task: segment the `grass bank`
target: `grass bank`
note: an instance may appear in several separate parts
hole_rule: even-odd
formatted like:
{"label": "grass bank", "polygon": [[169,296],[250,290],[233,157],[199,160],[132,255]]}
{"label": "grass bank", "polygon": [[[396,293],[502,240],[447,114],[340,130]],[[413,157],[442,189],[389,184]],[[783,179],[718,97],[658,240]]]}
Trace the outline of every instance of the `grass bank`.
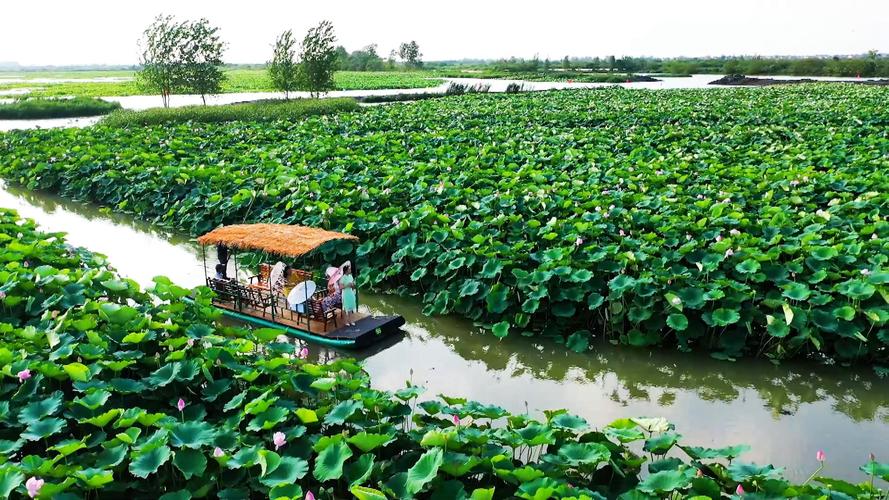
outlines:
{"label": "grass bank", "polygon": [[100,99],[88,97],[76,97],[78,98],[66,99],[34,98],[18,99],[10,103],[0,103],[0,119],[10,120],[79,117],[100,115],[107,114],[121,107],[119,103],[105,101]]}
{"label": "grass bank", "polygon": [[154,108],[142,111],[118,110],[103,119],[102,124],[114,127],[141,126],[190,122],[213,123],[235,121],[263,122],[281,120],[292,120],[307,116],[330,114],[360,109],[357,102],[350,98],[335,98],[331,99],[314,99],[274,100],[214,106],[189,106],[173,108]]}
{"label": "grass bank", "polygon": [[[133,80],[103,82],[89,81],[79,82],[75,81],[55,82],[27,81],[34,78],[60,78],[69,79],[76,78],[64,73],[59,73],[48,76],[35,76],[29,73],[22,73],[17,78],[15,73],[6,73],[5,77],[26,79],[22,81],[6,82],[0,81],[0,90],[29,89],[27,96],[38,97],[77,96],[125,96],[150,94]],[[339,71],[334,74],[334,85],[337,90],[367,90],[435,87],[442,83],[435,73],[424,71],[404,72],[398,71],[374,72]],[[270,82],[267,71],[263,69],[230,69],[225,71],[226,79],[223,83],[222,93],[255,92],[270,92],[275,91]],[[78,75],[79,78],[88,78],[134,76],[134,72],[128,73],[116,71],[105,74],[101,72],[90,72],[89,76]]]}

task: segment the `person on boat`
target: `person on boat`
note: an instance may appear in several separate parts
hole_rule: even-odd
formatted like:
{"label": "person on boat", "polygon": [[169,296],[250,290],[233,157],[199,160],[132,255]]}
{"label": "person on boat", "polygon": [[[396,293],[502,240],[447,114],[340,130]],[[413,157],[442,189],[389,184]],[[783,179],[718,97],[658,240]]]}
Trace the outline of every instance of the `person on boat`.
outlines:
{"label": "person on boat", "polygon": [[342,303],[342,307],[345,317],[347,326],[355,326],[354,321],[350,321],[353,314],[357,312],[357,295],[355,281],[351,271],[351,263],[348,261],[342,265],[342,276],[339,281],[339,285],[341,289]]}
{"label": "person on boat", "polygon": [[226,266],[222,263],[218,263],[215,267],[215,279],[220,280],[227,280],[226,270]]}
{"label": "person on boat", "polygon": [[342,270],[343,269],[331,266],[326,269],[325,274],[328,280],[327,289],[328,293],[327,296],[322,299],[322,310],[326,311],[333,308],[337,308],[341,306],[342,295],[339,285],[339,281],[342,276]]}

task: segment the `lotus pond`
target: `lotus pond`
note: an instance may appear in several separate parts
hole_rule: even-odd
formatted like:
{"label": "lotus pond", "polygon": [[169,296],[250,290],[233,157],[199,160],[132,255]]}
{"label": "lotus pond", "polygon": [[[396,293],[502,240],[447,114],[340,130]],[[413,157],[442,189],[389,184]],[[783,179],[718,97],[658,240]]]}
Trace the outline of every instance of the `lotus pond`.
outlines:
{"label": "lotus pond", "polygon": [[372,390],[367,372],[348,358],[321,364],[306,361],[306,352],[269,329],[249,331],[220,324],[206,288],[198,289],[193,306],[180,301],[188,291],[159,276],[145,292],[136,282],[117,275],[103,256],[66,245],[62,235],[38,232],[33,223],[6,209],[0,210],[0,256],[3,297],[0,321],[0,443],[5,457],[0,462],[0,495],[60,498],[106,495],[173,500],[213,495],[222,498],[301,498],[310,491],[318,498],[464,498],[591,499],[737,495],[816,498],[843,492],[844,497],[883,498],[879,480],[889,480],[889,465],[872,459],[863,465],[858,485],[822,476],[825,454],[816,455],[820,465],[805,482],[794,484],[784,479],[780,469],[738,460],[749,448],[742,445],[715,448],[685,444],[673,425],[661,418],[621,418],[599,428],[564,410],[547,411],[541,420],[496,406],[443,395],[427,400],[422,388],[410,383],[395,392]]}
{"label": "lotus pond", "polygon": [[14,182],[111,207],[157,224],[197,234],[223,223],[250,221],[299,223],[352,232],[362,237],[359,285],[419,297],[428,316],[456,312],[491,330],[495,336],[548,336],[565,342],[567,348],[582,353],[596,337],[640,347],[660,346],[707,350],[723,360],[751,354],[777,360],[799,357],[886,363],[889,358],[887,245],[889,201],[886,89],[809,84],[793,88],[657,91],[611,89],[471,96],[381,107],[296,123],[203,125],[114,129],[101,126],[83,129],[16,132],[0,135],[0,174]]}
{"label": "lotus pond", "polygon": [[[596,342],[592,352],[577,354],[550,340],[506,337],[498,342],[457,316],[427,318],[413,300],[362,293],[363,304],[385,314],[402,313],[408,320],[405,337],[398,342],[360,355],[375,388],[395,391],[409,379],[428,388],[426,395],[455,394],[498,405],[517,414],[527,412],[542,418],[544,409],[564,408],[592,423],[605,423],[631,415],[663,416],[677,425],[686,442],[715,447],[741,442],[753,447],[741,457],[749,462],[781,464],[789,478],[803,482],[811,473],[816,451],[823,448],[830,458],[825,473],[852,481],[862,480],[858,466],[871,451],[880,458],[889,456],[889,443],[874,437],[885,435],[889,426],[889,394],[879,389],[887,383],[872,371],[789,362],[776,366],[755,359],[731,364],[691,354],[645,351]],[[0,191],[0,206],[12,207],[50,231],[68,231],[67,241],[106,254],[123,275],[149,287],[158,270],[149,263],[164,262],[164,270],[183,286],[197,286],[203,282],[199,250],[183,235],[154,226],[128,216],[17,188]],[[311,360],[319,364],[340,357],[340,353],[308,346]]]}

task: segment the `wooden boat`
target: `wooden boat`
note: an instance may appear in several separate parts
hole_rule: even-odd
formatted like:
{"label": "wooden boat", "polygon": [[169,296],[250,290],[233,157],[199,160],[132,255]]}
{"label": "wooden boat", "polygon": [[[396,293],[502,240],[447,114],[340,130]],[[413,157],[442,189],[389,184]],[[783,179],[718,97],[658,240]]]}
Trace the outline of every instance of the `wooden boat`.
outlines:
{"label": "wooden boat", "polygon": [[[333,302],[325,299],[328,293],[325,285],[314,291],[316,274],[296,267],[287,267],[282,279],[270,282],[271,265],[260,266],[260,272],[244,282],[226,277],[230,251],[234,265],[234,277],[238,276],[236,251],[240,250],[261,252],[287,259],[301,259],[330,241],[345,240],[357,242],[358,238],[352,235],[303,226],[276,224],[243,224],[219,227],[199,237],[196,241],[201,245],[207,286],[216,293],[212,303],[228,317],[258,326],[276,328],[301,339],[328,346],[343,348],[360,348],[374,343],[398,331],[405,322],[403,316],[377,316],[357,312],[348,317],[349,326],[341,309],[332,306]],[[206,246],[216,246],[220,264],[223,268],[222,276],[210,277],[207,272]],[[288,297],[294,289],[306,292],[304,297],[297,296],[294,300]],[[351,261],[353,276],[358,276],[353,257]],[[327,278],[319,280],[326,285]]]}

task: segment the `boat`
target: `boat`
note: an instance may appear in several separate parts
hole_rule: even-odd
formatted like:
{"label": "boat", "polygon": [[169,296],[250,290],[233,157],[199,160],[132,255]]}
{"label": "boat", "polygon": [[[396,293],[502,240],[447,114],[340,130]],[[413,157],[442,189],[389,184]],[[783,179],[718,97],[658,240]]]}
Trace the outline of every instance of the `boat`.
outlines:
{"label": "boat", "polygon": [[[326,284],[338,282],[337,267],[328,266],[325,273],[315,273],[280,261],[273,266],[267,263],[260,265],[257,274],[248,276],[246,281],[238,280],[237,251],[249,251],[292,261],[304,260],[308,257],[317,257],[317,250],[330,243],[345,241],[356,243],[360,240],[354,235],[303,226],[279,224],[240,224],[219,227],[197,238],[201,247],[206,284],[215,293],[211,304],[229,318],[256,326],[279,329],[289,335],[311,342],[336,348],[364,348],[399,332],[405,321],[402,316],[376,315],[356,312],[346,316],[336,300],[338,296]],[[216,247],[218,262],[213,275],[208,274],[207,247]],[[354,257],[347,262],[356,280],[358,273]],[[234,267],[233,278],[228,277],[228,270]]]}

